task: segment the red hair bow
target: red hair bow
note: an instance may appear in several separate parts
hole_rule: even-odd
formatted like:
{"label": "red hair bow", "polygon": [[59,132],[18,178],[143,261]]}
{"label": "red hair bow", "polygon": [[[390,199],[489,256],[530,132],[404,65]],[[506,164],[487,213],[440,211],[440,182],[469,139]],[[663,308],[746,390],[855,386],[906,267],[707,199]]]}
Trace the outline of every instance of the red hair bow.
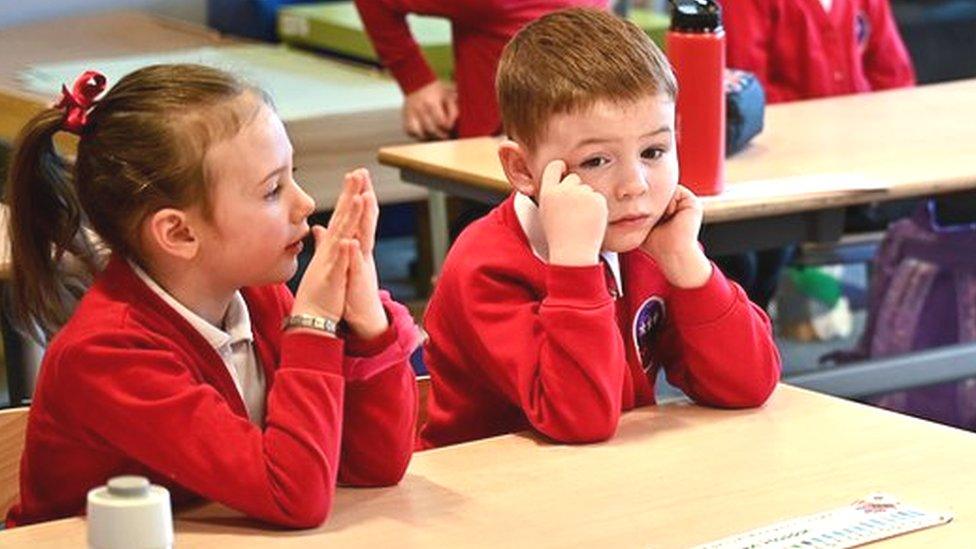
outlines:
{"label": "red hair bow", "polygon": [[70,92],[66,85],[62,85],[62,96],[56,107],[64,109],[65,113],[62,129],[66,131],[80,135],[86,125],[88,113],[94,104],[97,97],[106,89],[106,78],[101,72],[89,70],[83,73],[75,81]]}

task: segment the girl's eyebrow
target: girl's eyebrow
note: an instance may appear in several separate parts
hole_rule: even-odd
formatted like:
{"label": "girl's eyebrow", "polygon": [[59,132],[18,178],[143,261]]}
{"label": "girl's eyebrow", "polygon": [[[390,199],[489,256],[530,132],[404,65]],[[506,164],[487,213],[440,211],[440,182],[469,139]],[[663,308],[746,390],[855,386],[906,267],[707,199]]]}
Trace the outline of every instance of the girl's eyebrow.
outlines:
{"label": "girl's eyebrow", "polygon": [[270,179],[274,177],[278,176],[287,169],[287,165],[283,165],[276,168],[264,177],[260,179],[257,185],[262,185]]}

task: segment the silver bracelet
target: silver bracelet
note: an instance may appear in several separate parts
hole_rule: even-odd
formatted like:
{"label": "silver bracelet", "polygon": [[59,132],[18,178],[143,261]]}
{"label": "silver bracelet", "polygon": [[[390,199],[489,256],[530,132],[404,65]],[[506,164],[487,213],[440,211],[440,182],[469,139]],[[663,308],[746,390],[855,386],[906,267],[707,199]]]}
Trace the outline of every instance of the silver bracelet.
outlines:
{"label": "silver bracelet", "polygon": [[285,316],[282,323],[283,330],[293,327],[302,327],[325,332],[333,336],[337,336],[338,322],[332,319],[308,314],[298,314]]}

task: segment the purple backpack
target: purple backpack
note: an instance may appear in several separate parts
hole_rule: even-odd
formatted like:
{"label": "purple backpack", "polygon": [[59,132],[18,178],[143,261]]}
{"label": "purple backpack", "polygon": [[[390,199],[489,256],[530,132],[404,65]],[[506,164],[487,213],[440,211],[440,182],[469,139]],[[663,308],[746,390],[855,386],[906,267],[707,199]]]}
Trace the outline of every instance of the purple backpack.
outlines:
{"label": "purple backpack", "polygon": [[[887,357],[951,344],[976,341],[976,227],[969,225],[941,227],[934,223],[934,202],[928,201],[917,209],[912,216],[890,225],[874,260],[874,269],[870,282],[867,325],[858,349],[850,353],[839,353],[833,357],[840,362],[856,359]],[[884,408],[976,431],[976,377],[879,395],[869,398],[867,402]]]}

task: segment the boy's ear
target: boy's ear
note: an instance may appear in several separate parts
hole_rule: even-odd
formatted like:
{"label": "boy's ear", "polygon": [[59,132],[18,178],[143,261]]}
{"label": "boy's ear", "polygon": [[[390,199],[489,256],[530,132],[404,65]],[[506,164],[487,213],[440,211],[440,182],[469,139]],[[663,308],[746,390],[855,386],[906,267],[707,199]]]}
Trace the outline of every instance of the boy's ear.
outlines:
{"label": "boy's ear", "polygon": [[200,251],[200,241],[190,222],[187,212],[173,208],[163,208],[150,216],[145,227],[145,238],[151,239],[153,247],[159,251],[168,255],[186,260],[192,260]]}
{"label": "boy's ear", "polygon": [[499,144],[498,154],[501,164],[508,180],[515,189],[523,194],[532,197],[536,196],[536,187],[533,176],[529,167],[527,156],[524,148],[514,140],[506,139]]}

